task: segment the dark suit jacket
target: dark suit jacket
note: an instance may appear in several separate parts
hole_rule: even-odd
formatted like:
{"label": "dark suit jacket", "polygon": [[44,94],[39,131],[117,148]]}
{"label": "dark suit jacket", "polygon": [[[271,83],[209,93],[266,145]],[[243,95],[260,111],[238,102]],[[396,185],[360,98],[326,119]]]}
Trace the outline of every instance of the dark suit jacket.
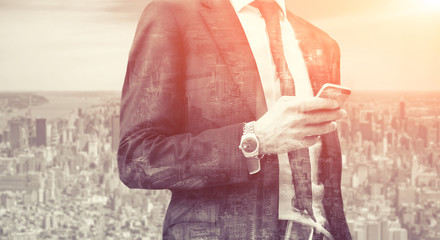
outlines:
{"label": "dark suit jacket", "polygon": [[[275,156],[262,160],[262,170],[257,174],[250,176],[247,170],[246,160],[238,147],[242,133],[242,123],[256,120],[257,101],[263,101],[262,89],[256,65],[244,32],[233,8],[228,0],[165,0],[151,2],[146,8],[140,20],[131,50],[122,94],[121,113],[121,135],[118,156],[118,163],[121,180],[130,188],[158,189],[171,189],[172,198],[167,212],[163,230],[163,239],[275,239],[278,220],[278,162]],[[293,26],[304,55],[315,95],[324,82],[339,83],[339,49],[337,43],[326,34],[309,23],[289,13],[288,18]],[[319,179],[325,186],[324,207],[335,239],[350,239],[343,208],[340,186],[341,174],[341,155],[337,132],[322,136],[323,148],[319,169]]]}

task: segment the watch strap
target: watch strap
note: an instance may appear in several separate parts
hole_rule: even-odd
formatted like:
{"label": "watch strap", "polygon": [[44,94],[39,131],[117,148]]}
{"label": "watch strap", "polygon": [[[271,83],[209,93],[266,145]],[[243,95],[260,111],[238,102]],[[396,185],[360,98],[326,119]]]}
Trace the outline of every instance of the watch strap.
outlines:
{"label": "watch strap", "polygon": [[252,134],[256,133],[254,131],[253,124],[256,122],[254,121],[246,123],[243,124],[243,135],[248,134]]}
{"label": "watch strap", "polygon": [[[264,156],[258,157],[260,156],[257,156],[253,157],[247,158],[247,165],[249,174],[252,174],[258,173],[261,169],[260,159]],[[246,123],[243,124],[243,135],[250,134],[255,134],[254,127],[253,129],[253,124],[256,122],[254,121]]]}
{"label": "watch strap", "polygon": [[260,162],[260,158],[256,157],[252,158],[248,158],[247,161],[247,165],[249,174],[251,174],[251,175],[259,172],[261,168]]}

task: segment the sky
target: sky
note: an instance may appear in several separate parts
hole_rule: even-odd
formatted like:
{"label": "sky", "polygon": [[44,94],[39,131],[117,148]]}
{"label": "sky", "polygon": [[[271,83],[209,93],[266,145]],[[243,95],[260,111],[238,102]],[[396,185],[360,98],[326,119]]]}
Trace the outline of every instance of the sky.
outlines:
{"label": "sky", "polygon": [[[128,56],[138,19],[144,7],[150,0],[75,0],[71,1],[49,0],[0,0],[0,91],[78,91],[109,90],[120,91],[123,83]],[[341,76],[342,84],[355,90],[414,91],[440,91],[440,0],[372,0],[368,1],[342,0],[287,0],[288,9],[324,30],[339,43],[341,50]]]}

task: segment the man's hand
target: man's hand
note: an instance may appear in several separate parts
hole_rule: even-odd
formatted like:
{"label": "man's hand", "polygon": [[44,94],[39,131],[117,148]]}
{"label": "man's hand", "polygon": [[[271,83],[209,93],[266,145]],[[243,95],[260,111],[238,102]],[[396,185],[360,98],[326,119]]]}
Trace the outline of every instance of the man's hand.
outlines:
{"label": "man's hand", "polygon": [[273,154],[286,153],[290,151],[311,146],[319,140],[319,135],[325,134],[336,130],[337,125],[335,121],[346,117],[347,113],[344,109],[340,109],[340,107],[336,101],[332,99],[314,97],[306,98],[300,98],[293,96],[283,96],[268,110],[269,111],[254,123],[254,130],[259,141],[260,145],[260,154]]}

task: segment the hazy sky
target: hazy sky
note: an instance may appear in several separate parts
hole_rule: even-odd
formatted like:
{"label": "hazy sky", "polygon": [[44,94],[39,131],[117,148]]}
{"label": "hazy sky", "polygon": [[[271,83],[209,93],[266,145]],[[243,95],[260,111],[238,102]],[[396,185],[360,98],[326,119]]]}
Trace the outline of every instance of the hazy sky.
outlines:
{"label": "hazy sky", "polygon": [[[99,0],[75,0],[71,1],[51,0],[0,0],[0,91],[69,90],[120,90],[123,83],[127,59],[137,22],[143,8],[149,1]],[[341,69],[343,84],[357,90],[440,90],[440,0],[374,0],[366,1],[344,0],[288,0],[289,9],[323,29],[339,42],[342,54]]]}

